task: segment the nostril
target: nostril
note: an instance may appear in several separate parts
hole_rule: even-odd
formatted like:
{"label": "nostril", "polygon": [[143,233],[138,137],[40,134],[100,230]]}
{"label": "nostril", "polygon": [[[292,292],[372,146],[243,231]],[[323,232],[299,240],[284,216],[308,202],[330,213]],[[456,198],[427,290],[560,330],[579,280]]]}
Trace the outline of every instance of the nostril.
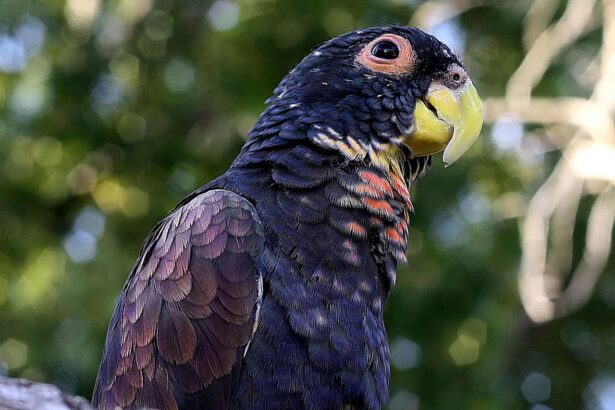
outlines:
{"label": "nostril", "polygon": [[444,84],[448,87],[452,89],[456,89],[462,86],[466,81],[468,77],[464,69],[456,65],[449,68],[448,73],[444,77]]}

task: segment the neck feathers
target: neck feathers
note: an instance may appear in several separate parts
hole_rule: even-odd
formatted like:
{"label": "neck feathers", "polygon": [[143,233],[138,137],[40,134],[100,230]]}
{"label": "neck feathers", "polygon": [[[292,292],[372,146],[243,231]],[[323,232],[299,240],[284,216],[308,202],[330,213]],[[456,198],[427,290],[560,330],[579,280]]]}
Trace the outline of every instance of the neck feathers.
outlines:
{"label": "neck feathers", "polygon": [[359,270],[366,264],[365,254],[372,255],[378,266],[378,270],[387,290],[394,284],[397,263],[406,261],[409,216],[412,208],[409,192],[409,185],[423,174],[430,162],[430,157],[415,158],[402,145],[372,143],[348,135],[344,136],[327,127],[312,124],[309,128],[301,129],[294,122],[269,120],[267,127],[262,120],[251,134],[251,138],[227,175],[228,187],[243,195],[255,204],[265,224],[270,226],[277,243],[282,249],[287,247],[292,259],[301,261],[301,269],[307,272],[315,268],[323,256],[332,270],[351,268]]}

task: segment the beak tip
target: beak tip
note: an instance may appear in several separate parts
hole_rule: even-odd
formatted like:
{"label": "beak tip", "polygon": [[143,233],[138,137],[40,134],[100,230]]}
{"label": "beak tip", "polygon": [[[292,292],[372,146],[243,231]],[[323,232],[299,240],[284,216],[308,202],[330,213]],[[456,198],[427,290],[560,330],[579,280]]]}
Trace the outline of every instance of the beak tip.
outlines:
{"label": "beak tip", "polygon": [[447,146],[442,156],[442,161],[444,165],[445,168],[447,168],[457,161],[461,155],[457,152],[451,152],[451,147]]}

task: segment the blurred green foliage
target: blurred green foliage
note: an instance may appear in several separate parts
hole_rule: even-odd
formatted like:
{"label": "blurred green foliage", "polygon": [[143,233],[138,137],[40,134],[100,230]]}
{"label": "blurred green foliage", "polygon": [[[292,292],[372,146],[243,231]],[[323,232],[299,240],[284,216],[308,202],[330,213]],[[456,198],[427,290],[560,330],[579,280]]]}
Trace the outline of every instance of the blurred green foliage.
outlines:
{"label": "blurred green foliage", "polygon": [[[394,23],[406,25],[421,0],[362,1],[223,0],[198,2],[185,0],[45,1],[0,0],[0,355],[0,373],[55,383],[65,390],[90,397],[106,330],[116,297],[148,231],[187,193],[225,171],[245,140],[245,136],[277,82],[314,46],[333,36],[356,28]],[[604,403],[615,405],[615,278],[604,277],[599,291],[579,314],[538,327],[530,324],[518,300],[516,275],[520,258],[518,223],[524,205],[557,158],[534,133],[521,140],[517,128],[498,134],[487,126],[480,142],[456,165],[444,171],[437,157],[431,171],[412,192],[416,210],[410,234],[409,265],[401,267],[386,319],[392,348],[392,409],[605,408]],[[506,82],[524,55],[520,34],[529,2],[502,2],[480,6],[431,28],[433,32],[459,50],[482,97],[502,95]],[[589,91],[571,77],[567,64],[574,55],[555,64],[537,90],[545,95],[587,95]],[[591,32],[582,43],[584,53],[597,52],[601,38]],[[581,208],[579,220],[587,219],[587,209]]]}

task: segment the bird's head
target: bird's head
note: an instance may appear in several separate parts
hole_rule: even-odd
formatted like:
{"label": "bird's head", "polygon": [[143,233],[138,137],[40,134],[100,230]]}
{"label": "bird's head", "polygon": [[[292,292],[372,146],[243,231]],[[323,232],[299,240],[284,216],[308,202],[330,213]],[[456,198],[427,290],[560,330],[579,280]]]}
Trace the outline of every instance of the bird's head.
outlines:
{"label": "bird's head", "polygon": [[482,105],[475,88],[459,59],[447,46],[432,36],[418,29],[409,27],[389,26],[354,31],[332,39],[317,47],[295,67],[276,89],[270,101],[269,114],[285,112],[308,129],[308,135],[319,144],[338,147],[349,156],[358,151],[373,149],[384,152],[389,147],[402,145],[409,148],[413,156],[424,157],[444,150],[443,160],[447,166],[458,159],[477,138],[482,126]]}

